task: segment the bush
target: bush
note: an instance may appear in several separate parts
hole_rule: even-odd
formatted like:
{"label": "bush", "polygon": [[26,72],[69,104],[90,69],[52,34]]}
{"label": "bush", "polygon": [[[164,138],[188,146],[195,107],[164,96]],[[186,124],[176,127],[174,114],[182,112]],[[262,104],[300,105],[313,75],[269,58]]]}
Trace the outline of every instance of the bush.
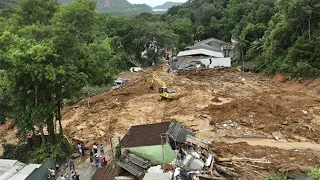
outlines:
{"label": "bush", "polygon": [[70,144],[69,145],[68,141],[64,138],[59,141],[59,142],[55,144],[49,143],[45,144],[40,147],[32,149],[27,145],[25,144],[18,145],[6,144],[3,145],[4,149],[4,153],[2,157],[2,158],[7,159],[11,159],[18,160],[22,162],[27,164],[29,163],[33,163],[40,164],[46,161],[49,155],[52,155],[53,160],[59,163],[63,162],[71,156],[71,155],[74,151],[74,147]]}
{"label": "bush", "polygon": [[311,169],[311,170],[308,174],[309,177],[308,180],[319,180],[320,178],[320,169]]}
{"label": "bush", "polygon": [[110,84],[106,85],[98,86],[86,86],[81,89],[77,94],[73,94],[75,95],[70,99],[66,100],[64,103],[68,104],[72,104],[77,102],[85,98],[95,96],[99,94],[103,93],[110,90],[112,86],[111,82]]}
{"label": "bush", "polygon": [[283,173],[270,173],[272,174],[268,174],[262,177],[263,180],[287,180],[287,176]]}
{"label": "bush", "polygon": [[30,149],[26,144],[19,145],[7,144],[3,144],[4,153],[3,154],[1,157],[1,158],[6,159],[12,159],[20,161],[24,163],[29,163],[29,158],[32,151],[31,147]]}
{"label": "bush", "polygon": [[30,155],[30,162],[33,163],[40,163],[45,162],[48,156],[51,155],[52,155],[53,160],[59,163],[63,162],[71,156],[71,155],[74,151],[74,147],[70,144],[68,142],[64,137],[59,143],[55,144],[48,143],[40,147],[35,149]]}
{"label": "bush", "polygon": [[4,115],[2,114],[0,114],[0,125],[5,124],[5,122],[6,120]]}

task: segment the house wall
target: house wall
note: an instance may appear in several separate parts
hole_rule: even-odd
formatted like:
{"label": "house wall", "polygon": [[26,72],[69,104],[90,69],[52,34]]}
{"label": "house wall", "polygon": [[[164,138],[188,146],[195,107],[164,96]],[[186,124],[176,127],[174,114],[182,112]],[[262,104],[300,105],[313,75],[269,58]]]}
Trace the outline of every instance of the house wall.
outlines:
{"label": "house wall", "polygon": [[[150,160],[151,164],[154,165],[162,164],[163,162],[162,150],[162,146],[160,145],[157,145],[153,146],[135,147],[125,148],[121,149],[121,154],[123,154],[125,150],[128,150],[136,155],[146,159]],[[164,146],[163,144],[164,156],[164,163],[170,163],[176,158],[176,154],[174,150],[173,151],[171,147],[169,144],[165,144]]]}
{"label": "house wall", "polygon": [[[207,67],[212,68],[219,66],[222,67],[231,67],[231,58],[208,58],[204,59],[198,60]],[[212,60],[210,65],[210,59]]]}

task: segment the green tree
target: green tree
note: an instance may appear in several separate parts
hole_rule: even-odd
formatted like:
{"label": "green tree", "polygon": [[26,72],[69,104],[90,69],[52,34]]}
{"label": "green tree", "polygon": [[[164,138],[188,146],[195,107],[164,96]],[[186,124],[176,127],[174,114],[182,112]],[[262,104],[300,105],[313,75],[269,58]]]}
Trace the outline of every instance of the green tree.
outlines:
{"label": "green tree", "polygon": [[[33,131],[35,126],[42,131],[45,126],[50,134],[54,137],[56,131],[54,121],[59,121],[60,126],[59,131],[62,135],[61,115],[62,100],[73,96],[83,87],[88,84],[100,84],[113,73],[112,68],[112,64],[109,60],[112,52],[110,45],[110,40],[101,38],[102,35],[97,31],[96,26],[98,18],[95,9],[95,2],[92,0],[78,0],[58,8],[55,2],[48,1],[40,4],[41,0],[31,0],[27,2],[25,0],[21,0],[16,13],[9,22],[13,28],[7,28],[0,38],[0,44],[3,54],[0,63],[4,73],[1,82],[5,90],[10,96],[10,104],[12,109],[10,117],[15,120],[21,133]],[[27,16],[25,21],[21,26],[15,22],[23,21],[26,12],[24,12],[30,4],[36,10],[32,13],[31,17]],[[42,15],[46,15],[46,21]]]}

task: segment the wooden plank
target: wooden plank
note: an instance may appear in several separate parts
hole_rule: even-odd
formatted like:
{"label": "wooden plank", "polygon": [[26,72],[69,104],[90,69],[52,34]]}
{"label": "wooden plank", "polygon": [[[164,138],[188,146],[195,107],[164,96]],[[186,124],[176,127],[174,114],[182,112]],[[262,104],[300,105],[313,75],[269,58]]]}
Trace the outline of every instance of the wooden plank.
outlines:
{"label": "wooden plank", "polygon": [[208,149],[208,145],[205,144],[196,140],[189,137],[187,137],[186,140],[186,142],[188,142],[192,144],[196,145],[205,149]]}

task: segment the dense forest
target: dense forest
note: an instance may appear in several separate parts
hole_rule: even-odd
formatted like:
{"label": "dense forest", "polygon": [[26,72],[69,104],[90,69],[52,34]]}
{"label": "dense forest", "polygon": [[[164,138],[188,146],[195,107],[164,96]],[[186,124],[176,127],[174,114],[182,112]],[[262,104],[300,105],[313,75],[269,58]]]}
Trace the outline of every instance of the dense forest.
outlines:
{"label": "dense forest", "polygon": [[[320,69],[320,2],[316,0],[190,0],[185,4],[170,8],[167,13],[159,15],[144,13],[134,16],[114,15],[95,11],[97,4],[94,0],[78,0],[62,5],[53,0],[18,0],[16,4],[14,0],[0,1],[0,122],[4,122],[4,118],[8,117],[18,126],[19,132],[22,136],[47,127],[49,134],[54,135],[58,133],[62,134],[61,119],[61,109],[66,101],[80,97],[85,93],[84,88],[95,86],[99,87],[107,85],[117,73],[134,65],[149,66],[157,62],[158,57],[162,56],[160,49],[172,49],[176,52],[197,41],[213,37],[229,42],[233,39],[242,53],[241,58],[248,62],[254,62],[256,71],[262,71],[270,73],[284,73],[291,77],[318,76]],[[146,51],[146,56],[141,56],[141,52]],[[60,128],[56,128],[56,122],[60,123]],[[157,46],[146,46],[151,43]]]}

